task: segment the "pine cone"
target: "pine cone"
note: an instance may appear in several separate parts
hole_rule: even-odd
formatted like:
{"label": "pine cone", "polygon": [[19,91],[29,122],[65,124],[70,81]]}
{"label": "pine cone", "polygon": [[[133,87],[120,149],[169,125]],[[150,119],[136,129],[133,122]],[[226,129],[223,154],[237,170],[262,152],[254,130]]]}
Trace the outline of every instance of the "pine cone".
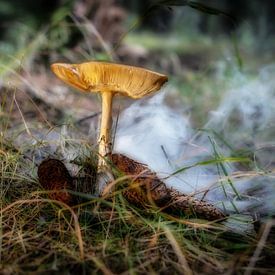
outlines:
{"label": "pine cone", "polygon": [[165,184],[157,177],[156,173],[153,172],[145,165],[135,161],[121,154],[112,154],[110,158],[114,166],[119,170],[125,174],[131,176],[133,180],[123,193],[126,199],[131,203],[135,205],[145,207],[154,204],[164,209],[163,211],[173,214],[178,214],[183,211],[186,214],[194,214],[198,217],[210,220],[216,220],[226,218],[225,214],[211,204],[197,199],[192,196],[188,196],[181,193],[170,188],[167,188]]}
{"label": "pine cone", "polygon": [[161,206],[166,203],[170,202],[170,196],[168,190],[163,182],[158,179],[155,173],[154,173],[145,165],[135,161],[121,154],[112,154],[111,159],[112,162],[115,167],[124,174],[132,177],[132,183],[130,178],[129,180],[131,183],[123,192],[123,194],[128,201],[133,204],[140,206],[152,205],[152,203],[156,204],[157,206]]}
{"label": "pine cone", "polygon": [[56,159],[46,159],[39,165],[38,170],[38,178],[40,183],[44,189],[51,191],[48,196],[52,199],[57,200],[63,202],[67,204],[72,204],[72,196],[65,189],[71,189],[73,185],[73,180],[64,164],[60,161]]}

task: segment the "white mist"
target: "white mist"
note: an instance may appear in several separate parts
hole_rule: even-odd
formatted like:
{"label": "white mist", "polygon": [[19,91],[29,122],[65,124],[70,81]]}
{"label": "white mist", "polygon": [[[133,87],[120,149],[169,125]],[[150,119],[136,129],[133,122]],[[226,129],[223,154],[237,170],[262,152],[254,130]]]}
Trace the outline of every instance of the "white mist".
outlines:
{"label": "white mist", "polygon": [[[165,91],[163,92],[149,99],[140,101],[132,105],[120,115],[114,149],[115,151],[126,155],[149,166],[168,186],[176,189],[186,194],[193,194],[198,197],[203,198],[230,212],[239,212],[244,213],[249,210],[268,214],[275,213],[275,188],[274,177],[270,174],[264,176],[256,172],[257,167],[253,168],[253,173],[239,171],[238,166],[231,163],[224,164],[228,178],[218,165],[196,166],[174,176],[166,178],[177,169],[195,164],[200,161],[214,158],[214,148],[223,156],[229,156],[232,151],[218,140],[216,145],[216,138],[208,132],[198,132],[192,128],[187,116],[170,108],[164,103]],[[236,149],[248,149],[257,154],[261,146],[270,145],[274,140],[273,136],[275,124],[275,84],[272,78],[275,72],[275,66],[270,66],[262,70],[257,79],[249,80],[243,75],[238,75],[232,85],[232,89],[226,92],[221,103],[206,122],[204,127],[219,133]],[[265,151],[264,164],[272,162],[273,155]],[[234,185],[235,190],[231,187],[230,180]],[[262,160],[257,156],[257,160]]]}

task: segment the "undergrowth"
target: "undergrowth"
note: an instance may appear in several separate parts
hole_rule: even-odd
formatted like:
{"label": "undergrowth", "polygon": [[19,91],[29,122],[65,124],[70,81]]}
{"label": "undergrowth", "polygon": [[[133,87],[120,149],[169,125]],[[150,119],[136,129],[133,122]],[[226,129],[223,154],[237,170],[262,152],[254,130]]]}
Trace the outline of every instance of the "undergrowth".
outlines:
{"label": "undergrowth", "polygon": [[[236,235],[235,238],[227,239],[222,237],[226,229],[220,225],[200,220],[190,219],[184,216],[177,218],[161,213],[154,209],[141,210],[130,205],[119,193],[110,200],[95,198],[87,200],[81,204],[70,207],[60,202],[48,199],[45,192],[37,192],[41,189],[38,183],[31,178],[21,178],[17,171],[20,167],[18,156],[9,155],[2,164],[1,185],[2,204],[1,209],[1,269],[4,274],[14,274],[24,272],[40,272],[53,271],[72,274],[79,272],[90,274],[98,274],[99,270],[102,274],[123,273],[142,274],[151,272],[164,273],[182,273],[191,274],[193,270],[198,270],[203,266],[210,270],[220,273],[229,268],[228,261],[231,257],[230,250],[245,252],[253,240]],[[237,238],[238,245],[234,244]]]}
{"label": "undergrowth", "polygon": [[[61,202],[49,199],[46,191],[41,188],[36,176],[36,165],[32,160],[24,158],[22,153],[11,146],[11,141],[1,139],[1,208],[0,212],[1,222],[0,254],[1,262],[0,266],[1,274],[45,274],[49,272],[56,274],[143,274],[151,273],[164,274],[191,274],[196,273],[211,274],[215,273],[222,274],[226,271],[241,270],[248,262],[252,252],[257,243],[255,236],[235,233],[221,224],[198,219],[184,215],[174,216],[163,213],[156,208],[140,209],[130,204],[119,191],[106,199],[96,197],[88,192],[70,191],[79,200],[75,205],[69,206]],[[88,166],[92,163],[90,158],[81,158],[73,161],[79,165]]]}

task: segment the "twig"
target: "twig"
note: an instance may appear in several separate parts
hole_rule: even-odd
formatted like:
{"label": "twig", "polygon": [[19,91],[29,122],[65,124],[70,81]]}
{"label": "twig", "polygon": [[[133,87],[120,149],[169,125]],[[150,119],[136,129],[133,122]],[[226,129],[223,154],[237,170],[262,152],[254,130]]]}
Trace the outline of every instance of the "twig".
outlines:
{"label": "twig", "polygon": [[263,249],[268,237],[270,231],[273,225],[274,227],[275,223],[275,220],[269,220],[266,224],[264,228],[264,230],[260,239],[257,246],[256,250],[255,250],[253,255],[250,260],[248,267],[247,267],[245,272],[244,275],[251,275],[256,264]]}

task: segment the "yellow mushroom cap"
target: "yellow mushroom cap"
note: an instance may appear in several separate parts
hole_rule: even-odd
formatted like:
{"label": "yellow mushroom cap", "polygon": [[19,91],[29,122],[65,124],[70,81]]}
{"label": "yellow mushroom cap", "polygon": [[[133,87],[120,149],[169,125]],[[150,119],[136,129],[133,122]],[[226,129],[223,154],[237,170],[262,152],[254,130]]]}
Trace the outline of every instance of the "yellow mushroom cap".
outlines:
{"label": "yellow mushroom cap", "polygon": [[110,91],[116,94],[124,95],[136,99],[147,95],[160,89],[163,84],[168,80],[167,76],[145,69],[138,67],[130,66],[126,65],[109,63],[105,62],[92,61],[87,63],[77,64],[72,64],[56,63],[51,65],[52,71],[62,80],[68,84],[83,91],[98,92]]}

